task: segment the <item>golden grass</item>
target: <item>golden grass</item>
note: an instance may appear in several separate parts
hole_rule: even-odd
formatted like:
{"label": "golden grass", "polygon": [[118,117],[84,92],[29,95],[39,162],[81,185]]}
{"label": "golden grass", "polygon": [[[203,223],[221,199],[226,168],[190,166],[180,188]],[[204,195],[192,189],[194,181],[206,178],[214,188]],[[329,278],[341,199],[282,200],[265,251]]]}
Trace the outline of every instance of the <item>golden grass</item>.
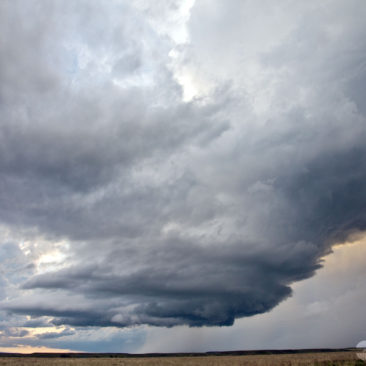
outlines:
{"label": "golden grass", "polygon": [[0,366],[90,366],[174,366],[240,366],[297,366],[316,365],[320,366],[341,365],[366,365],[366,364],[357,359],[355,352],[332,352],[330,353],[313,353],[291,354],[231,356],[164,357],[115,358],[46,358],[26,357],[0,358]]}

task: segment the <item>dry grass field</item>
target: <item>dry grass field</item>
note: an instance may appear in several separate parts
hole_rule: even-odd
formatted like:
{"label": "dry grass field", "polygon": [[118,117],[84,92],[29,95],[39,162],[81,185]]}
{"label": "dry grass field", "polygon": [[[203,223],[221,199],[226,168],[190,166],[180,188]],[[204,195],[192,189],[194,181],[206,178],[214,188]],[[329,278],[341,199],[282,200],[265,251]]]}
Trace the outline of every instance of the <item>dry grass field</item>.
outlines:
{"label": "dry grass field", "polygon": [[291,354],[257,355],[231,356],[211,356],[179,357],[148,357],[126,358],[58,358],[32,357],[6,357],[0,358],[0,366],[75,366],[160,366],[224,366],[283,366],[328,365],[366,365],[363,361],[357,359],[355,352],[332,352],[330,353],[313,353]]}

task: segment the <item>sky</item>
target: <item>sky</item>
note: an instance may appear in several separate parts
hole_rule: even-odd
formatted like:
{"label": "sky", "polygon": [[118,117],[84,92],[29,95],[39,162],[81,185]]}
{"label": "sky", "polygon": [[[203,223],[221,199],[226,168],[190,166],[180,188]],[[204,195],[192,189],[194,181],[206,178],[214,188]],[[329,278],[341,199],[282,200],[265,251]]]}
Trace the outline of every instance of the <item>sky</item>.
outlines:
{"label": "sky", "polygon": [[224,350],[347,347],[366,344],[366,265],[366,60],[366,2],[362,0],[277,0],[110,0],[0,0],[0,351],[7,351],[168,352]]}

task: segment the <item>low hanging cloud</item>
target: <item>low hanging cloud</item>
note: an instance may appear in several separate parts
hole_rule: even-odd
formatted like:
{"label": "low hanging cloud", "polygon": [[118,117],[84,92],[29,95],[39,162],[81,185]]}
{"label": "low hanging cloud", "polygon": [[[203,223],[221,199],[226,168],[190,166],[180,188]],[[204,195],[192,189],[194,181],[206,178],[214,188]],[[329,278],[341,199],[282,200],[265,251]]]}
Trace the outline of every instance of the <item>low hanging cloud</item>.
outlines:
{"label": "low hanging cloud", "polygon": [[[42,5],[37,1],[3,1],[0,5],[0,40],[2,51],[0,58],[0,203],[3,245],[11,246],[21,271],[14,277],[1,272],[5,298],[1,306],[10,316],[18,317],[19,327],[46,316],[51,324],[70,326],[110,326],[125,327],[137,325],[172,326],[231,325],[238,318],[267,312],[291,295],[291,283],[313,276],[335,243],[342,243],[352,234],[366,229],[366,125],[364,104],[366,71],[364,64],[366,53],[365,3],[361,1],[329,1],[327,7],[312,1],[302,4],[261,1],[195,1],[187,26],[188,40],[178,45],[169,28],[159,27],[160,12],[144,2],[52,1]],[[194,98],[183,100],[187,79],[193,80]],[[163,12],[179,12],[179,2],[169,2]],[[74,331],[44,333],[44,337],[63,337]],[[3,262],[9,269],[13,262]]]}

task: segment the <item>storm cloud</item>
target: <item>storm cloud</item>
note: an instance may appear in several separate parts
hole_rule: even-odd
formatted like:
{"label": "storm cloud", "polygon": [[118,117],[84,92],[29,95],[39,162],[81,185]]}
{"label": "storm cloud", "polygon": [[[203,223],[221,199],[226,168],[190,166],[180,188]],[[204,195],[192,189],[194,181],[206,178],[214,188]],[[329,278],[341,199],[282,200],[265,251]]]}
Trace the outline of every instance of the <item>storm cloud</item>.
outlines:
{"label": "storm cloud", "polygon": [[[78,327],[128,327],[137,325],[170,326],[229,326],[238,318],[267,312],[292,295],[291,284],[313,276],[334,244],[340,244],[366,228],[366,129],[365,108],[366,4],[360,0],[309,1],[305,3],[257,1],[196,1],[184,26],[161,22],[161,17],[172,19],[182,10],[180,2],[111,1],[12,1],[0,3],[0,196],[1,248],[11,248],[12,254],[4,257],[1,285],[4,290],[2,309],[25,326],[46,316],[50,324]],[[62,333],[46,332],[42,338],[56,338],[75,334],[67,329]],[[19,269],[15,277],[8,272],[16,259]]]}

